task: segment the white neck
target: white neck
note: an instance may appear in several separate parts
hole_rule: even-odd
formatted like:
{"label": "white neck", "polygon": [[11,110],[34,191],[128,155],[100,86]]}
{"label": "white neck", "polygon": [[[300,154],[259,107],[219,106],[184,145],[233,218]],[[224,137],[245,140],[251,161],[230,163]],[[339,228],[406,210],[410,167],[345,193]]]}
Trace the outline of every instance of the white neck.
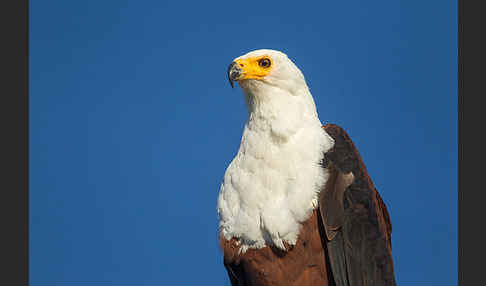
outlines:
{"label": "white neck", "polygon": [[[298,96],[277,87],[252,81],[248,86],[242,85],[249,113],[249,118],[245,126],[239,151],[227,169],[222,183],[218,200],[218,207],[220,231],[227,239],[237,238],[241,244],[243,253],[248,248],[260,248],[269,243],[284,249],[283,241],[293,246],[296,242],[301,223],[308,219],[317,204],[318,193],[327,179],[328,173],[320,164],[324,153],[333,146],[333,139],[322,129],[312,97],[306,87],[298,91]],[[256,89],[252,84],[261,84],[258,88],[258,95],[251,92]]]}

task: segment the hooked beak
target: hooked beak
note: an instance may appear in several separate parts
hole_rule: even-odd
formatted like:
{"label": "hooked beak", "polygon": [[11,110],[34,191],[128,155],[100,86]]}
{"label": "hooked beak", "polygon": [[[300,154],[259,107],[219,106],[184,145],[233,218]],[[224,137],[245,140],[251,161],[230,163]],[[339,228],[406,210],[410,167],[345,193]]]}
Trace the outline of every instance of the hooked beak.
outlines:
{"label": "hooked beak", "polygon": [[228,70],[228,79],[233,89],[234,87],[234,81],[238,81],[242,76],[243,72],[242,70],[236,62],[233,62],[229,65]]}

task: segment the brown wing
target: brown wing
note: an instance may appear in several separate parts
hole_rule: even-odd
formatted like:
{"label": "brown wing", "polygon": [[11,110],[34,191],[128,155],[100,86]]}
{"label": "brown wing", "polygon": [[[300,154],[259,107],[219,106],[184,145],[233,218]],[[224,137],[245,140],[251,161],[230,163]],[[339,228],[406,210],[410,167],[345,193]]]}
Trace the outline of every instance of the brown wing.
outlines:
{"label": "brown wing", "polygon": [[396,285],[393,268],[391,241],[391,224],[388,212],[385,205],[370,178],[359,153],[347,133],[337,125],[328,124],[323,127],[335,141],[335,146],[324,155],[323,166],[329,168],[330,176],[325,188],[320,194],[319,200],[321,216],[325,230],[328,254],[333,276],[337,286],[355,286],[368,285],[373,286]]}

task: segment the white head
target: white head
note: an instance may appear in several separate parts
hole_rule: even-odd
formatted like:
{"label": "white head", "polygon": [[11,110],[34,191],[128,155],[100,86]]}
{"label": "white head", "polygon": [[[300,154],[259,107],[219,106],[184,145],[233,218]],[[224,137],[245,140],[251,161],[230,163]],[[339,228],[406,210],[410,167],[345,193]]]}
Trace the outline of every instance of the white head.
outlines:
{"label": "white head", "polygon": [[239,84],[243,91],[250,117],[263,118],[271,124],[284,125],[294,131],[305,121],[309,119],[315,120],[317,116],[315,104],[307,86],[304,76],[297,66],[283,53],[279,51],[266,49],[260,49],[248,53],[235,59],[230,65],[228,69],[228,77],[231,85],[233,86],[235,80]]}
{"label": "white head", "polygon": [[264,49],[260,49],[248,53],[235,59],[228,70],[228,74],[230,82],[233,86],[233,81],[237,81],[244,91],[256,91],[260,85],[270,85],[285,89],[294,95],[299,89],[307,87],[303,74],[291,60],[283,53],[279,51]]}

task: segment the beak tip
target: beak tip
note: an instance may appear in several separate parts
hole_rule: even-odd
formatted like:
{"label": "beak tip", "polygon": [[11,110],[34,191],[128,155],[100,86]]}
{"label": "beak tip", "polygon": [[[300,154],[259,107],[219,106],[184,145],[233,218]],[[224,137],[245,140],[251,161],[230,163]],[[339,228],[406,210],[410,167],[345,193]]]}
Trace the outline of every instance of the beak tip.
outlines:
{"label": "beak tip", "polygon": [[232,88],[234,88],[234,83],[235,79],[237,79],[241,72],[241,70],[239,70],[239,68],[236,62],[232,62],[229,66],[227,72],[229,81]]}

